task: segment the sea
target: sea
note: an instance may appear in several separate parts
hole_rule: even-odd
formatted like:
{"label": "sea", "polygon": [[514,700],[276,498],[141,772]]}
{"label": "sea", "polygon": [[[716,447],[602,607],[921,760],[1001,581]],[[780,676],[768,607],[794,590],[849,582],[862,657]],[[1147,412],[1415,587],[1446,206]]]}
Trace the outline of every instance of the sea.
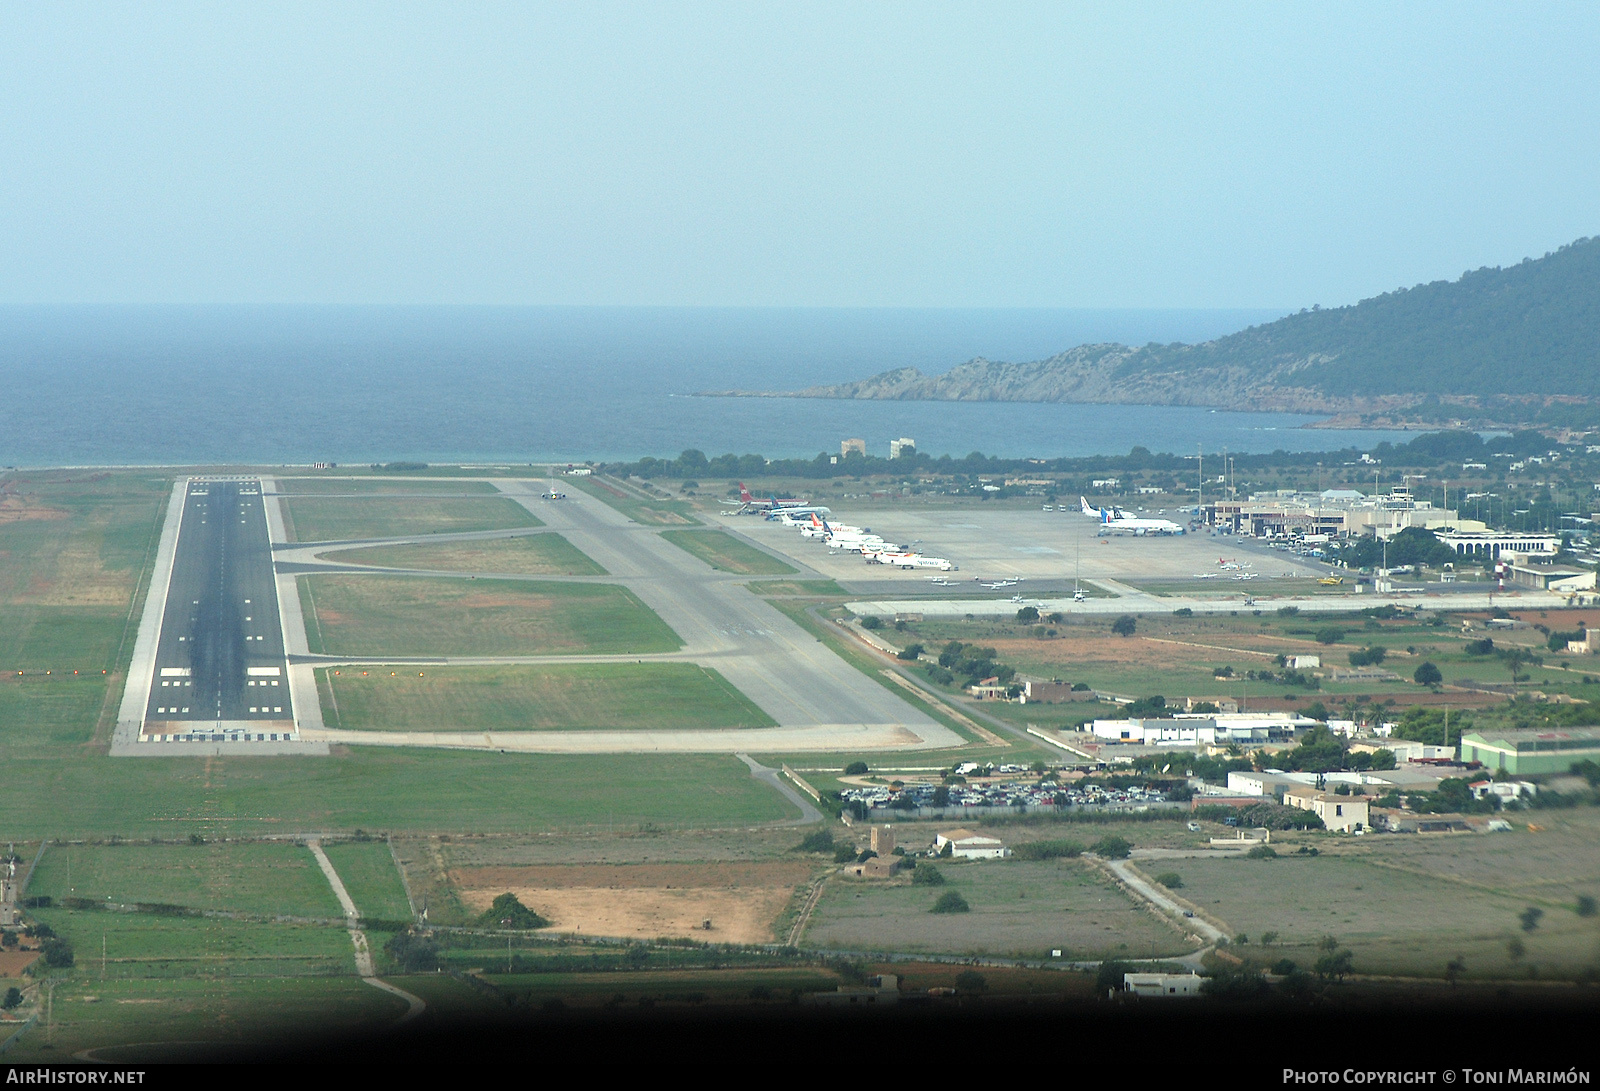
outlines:
{"label": "sea", "polygon": [[1016,361],[1041,359],[1082,343],[1197,342],[1282,316],[1267,310],[902,309],[506,307],[242,307],[65,306],[0,308],[0,464],[14,467],[422,462],[491,464],[677,457],[685,449],[788,458],[838,452],[842,438],[865,438],[870,453],[886,456],[890,440],[907,436],[926,454],[1048,458],[1127,453],[1135,445],[1180,454],[1334,450],[1408,438],[1403,432],[1309,429],[1316,416],[1203,408],[1050,404],[858,401],[699,396],[717,390],[789,390],[856,379],[907,365],[935,374],[974,357]]}

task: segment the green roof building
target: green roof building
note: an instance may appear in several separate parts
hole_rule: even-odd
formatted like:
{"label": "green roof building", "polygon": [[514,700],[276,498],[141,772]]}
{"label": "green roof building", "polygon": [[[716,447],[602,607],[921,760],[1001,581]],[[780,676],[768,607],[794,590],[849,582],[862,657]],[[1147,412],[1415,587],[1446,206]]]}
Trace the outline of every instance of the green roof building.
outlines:
{"label": "green roof building", "polygon": [[1520,775],[1567,773],[1574,763],[1586,760],[1600,761],[1600,727],[1582,727],[1554,730],[1516,730],[1468,732],[1461,738],[1461,761],[1469,763],[1477,760],[1489,769]]}

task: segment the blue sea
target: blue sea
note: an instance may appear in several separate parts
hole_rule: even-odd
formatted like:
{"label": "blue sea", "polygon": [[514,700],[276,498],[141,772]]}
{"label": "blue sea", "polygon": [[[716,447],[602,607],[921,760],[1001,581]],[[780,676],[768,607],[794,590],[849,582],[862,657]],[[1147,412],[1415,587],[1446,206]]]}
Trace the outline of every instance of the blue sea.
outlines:
{"label": "blue sea", "polygon": [[905,365],[935,374],[976,356],[1015,361],[1040,359],[1082,343],[1196,342],[1279,317],[1272,311],[561,308],[554,307],[0,307],[0,464],[19,466],[418,461],[511,463],[673,457],[685,449],[796,458],[838,451],[841,438],[863,437],[873,453],[886,456],[890,439],[910,436],[922,453],[1043,458],[1125,453],[1134,445],[1178,453],[1330,450],[1406,438],[1403,433],[1305,429],[1316,417],[1193,408],[1006,403],[892,402],[698,397],[700,390],[790,389],[860,378]]}

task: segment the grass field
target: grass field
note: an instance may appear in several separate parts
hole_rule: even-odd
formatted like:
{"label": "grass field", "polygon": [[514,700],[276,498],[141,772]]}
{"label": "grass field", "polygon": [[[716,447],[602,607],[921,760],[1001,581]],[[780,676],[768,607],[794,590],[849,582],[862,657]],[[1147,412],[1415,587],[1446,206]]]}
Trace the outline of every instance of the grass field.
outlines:
{"label": "grass field", "polygon": [[708,564],[716,570],[748,575],[784,575],[798,572],[794,567],[721,530],[671,530],[662,532],[661,537]]}
{"label": "grass field", "polygon": [[563,756],[340,747],[331,759],[277,758],[114,759],[82,752],[9,763],[7,792],[0,794],[0,828],[20,841],[44,836],[55,840],[89,837],[168,838],[244,836],[349,830],[523,833],[616,824],[665,828],[739,826],[795,817],[798,812],[732,756],[682,755]]}
{"label": "grass field", "polygon": [[422,672],[362,671],[348,668],[318,671],[326,723],[352,729],[441,731],[446,730],[490,731],[577,728],[647,730],[773,726],[774,722],[715,671],[688,662],[557,666],[435,667]]}
{"label": "grass field", "polygon": [[[55,988],[52,1026],[35,1026],[7,1052],[8,1062],[62,1063],[81,1051],[94,1050],[93,1058],[106,1063],[141,1064],[166,1061],[228,1062],[280,1043],[291,1052],[322,1036],[369,1032],[388,1026],[405,1011],[405,1003],[352,977],[248,978],[212,975],[199,979],[98,981],[97,976],[80,975]],[[348,950],[347,935],[333,932]]]}
{"label": "grass field", "polygon": [[66,897],[90,898],[98,902],[171,904],[199,909],[337,919],[342,914],[329,885],[308,848],[292,843],[209,844],[197,845],[51,845],[38,864],[28,890],[29,895],[50,895],[58,902]]}
{"label": "grass field", "polygon": [[497,496],[473,497],[388,498],[377,496],[370,498],[327,498],[305,497],[288,500],[285,505],[287,529],[292,541],[305,542],[360,540],[432,533],[455,533],[543,526],[537,518],[512,500]]}
{"label": "grass field", "polygon": [[349,575],[314,575],[299,580],[312,651],[351,656],[604,654],[673,651],[683,644],[676,634],[629,590],[612,585]]}
{"label": "grass field", "polygon": [[699,521],[691,504],[682,500],[659,499],[643,500],[606,483],[589,478],[572,478],[569,484],[607,504],[638,523],[647,525],[674,526],[698,525]]}
{"label": "grass field", "polygon": [[747,583],[746,587],[757,595],[771,597],[821,597],[842,596],[847,593],[833,580],[771,580]]}
{"label": "grass field", "polygon": [[341,924],[170,916],[146,913],[54,909],[29,911],[72,945],[77,963],[77,974],[99,980],[102,944],[106,955],[105,980],[134,978],[290,976],[354,973],[353,949],[347,932]]}
{"label": "grass field", "polygon": [[371,478],[350,479],[330,478],[288,478],[278,477],[277,484],[280,493],[299,496],[354,494],[364,496],[415,495],[436,496],[493,495],[499,491],[486,481],[418,480],[387,480]]}
{"label": "grass field", "polygon": [[10,761],[27,755],[34,757],[60,753],[63,748],[82,745],[90,741],[107,695],[107,677],[97,670],[90,675],[54,674],[0,675],[0,750]]}
{"label": "grass field", "polygon": [[606,575],[605,570],[554,531],[537,534],[490,540],[442,543],[422,543],[339,551],[322,555],[326,560],[377,566],[443,571],[488,572],[542,575]]}
{"label": "grass field", "polygon": [[[1079,860],[1036,862],[1007,861],[937,862],[948,882],[938,887],[914,886],[907,881],[831,879],[802,940],[805,945],[861,950],[930,952],[1048,957],[1050,949],[1062,949],[1064,958],[1154,957],[1192,950],[1177,932],[1158,921]],[[958,891],[972,907],[969,913],[934,914],[927,911],[945,891]]]}
{"label": "grass field", "polygon": [[411,907],[389,846],[384,840],[323,843],[324,852],[334,867],[361,916],[366,918],[389,921],[406,921],[412,919]]}
{"label": "grass field", "polygon": [[113,669],[129,625],[129,607],[144,563],[153,550],[171,481],[153,475],[55,471],[9,475],[0,480],[0,672],[37,669],[57,671]]}

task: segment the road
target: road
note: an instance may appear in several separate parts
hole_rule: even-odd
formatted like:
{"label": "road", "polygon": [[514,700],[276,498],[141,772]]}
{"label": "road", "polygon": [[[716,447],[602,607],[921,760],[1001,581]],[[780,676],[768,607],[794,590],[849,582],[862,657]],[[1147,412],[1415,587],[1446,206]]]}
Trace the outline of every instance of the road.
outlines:
{"label": "road", "polygon": [[318,839],[311,839],[306,842],[341,906],[354,949],[357,971],[364,983],[401,999],[407,1004],[407,1010],[397,1019],[397,1024],[409,1022],[422,1014],[427,1005],[421,998],[380,979],[376,974],[367,936],[360,927],[360,915],[341,878],[324,852]]}

